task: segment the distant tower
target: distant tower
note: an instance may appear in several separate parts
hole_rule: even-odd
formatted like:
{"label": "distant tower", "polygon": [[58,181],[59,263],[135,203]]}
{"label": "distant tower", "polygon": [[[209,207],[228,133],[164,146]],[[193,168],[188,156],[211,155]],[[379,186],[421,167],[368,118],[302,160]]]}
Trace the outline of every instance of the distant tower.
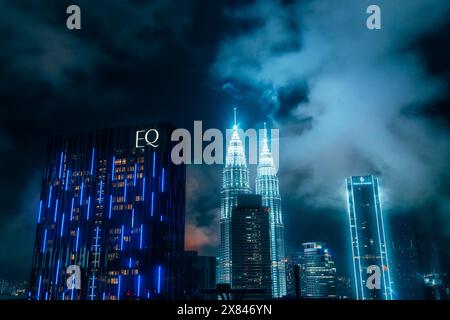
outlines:
{"label": "distant tower", "polygon": [[221,194],[221,204],[220,227],[221,236],[218,275],[218,283],[227,283],[232,285],[231,280],[231,243],[230,234],[231,216],[233,208],[237,206],[237,195],[242,194],[247,194],[251,193],[249,178],[249,172],[245,157],[244,146],[238,134],[238,127],[236,119],[236,108],[234,108],[234,123],[232,136],[228,146],[225,165],[223,172],[223,182]]}
{"label": "distant tower", "polygon": [[301,285],[300,285],[303,298],[307,298],[332,299],[336,298],[336,269],[330,253],[323,242],[309,242],[307,243],[303,243],[303,253],[301,259]]}
{"label": "distant tower", "polygon": [[282,297],[286,295],[286,282],[285,259],[284,232],[284,226],[282,216],[281,203],[281,199],[279,191],[279,182],[276,174],[276,170],[272,156],[268,146],[267,129],[265,128],[264,133],[264,137],[258,163],[256,183],[256,194],[262,195],[263,206],[270,208],[270,228],[271,248],[272,270],[272,291],[273,297]]}
{"label": "distant tower", "polygon": [[[355,291],[357,300],[392,300],[391,280],[383,213],[380,197],[378,179],[373,176],[351,176],[347,181],[348,212],[353,260]],[[373,278],[377,273],[372,272],[374,266],[380,271],[380,288],[368,288],[367,283],[369,276]]]}

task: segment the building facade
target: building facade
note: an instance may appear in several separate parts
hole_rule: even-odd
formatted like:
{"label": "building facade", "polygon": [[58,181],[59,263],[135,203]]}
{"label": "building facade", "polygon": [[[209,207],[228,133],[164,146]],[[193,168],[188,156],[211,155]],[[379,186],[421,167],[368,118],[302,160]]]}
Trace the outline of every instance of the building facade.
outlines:
{"label": "building facade", "polygon": [[92,131],[54,137],[49,140],[46,164],[43,176],[30,285],[30,294],[33,299],[75,300],[174,299],[182,295],[182,259],[184,247],[185,205],[185,165],[174,165],[170,158],[172,143],[170,137],[174,127],[167,123],[155,123],[148,125]]}
{"label": "building facade", "polygon": [[309,299],[335,299],[337,296],[336,287],[337,289],[336,269],[328,248],[321,242],[309,242],[307,243],[303,243],[303,253],[301,257],[300,268],[300,285],[302,298]]}
{"label": "building facade", "polygon": [[348,214],[354,275],[353,279],[356,299],[361,300],[392,300],[391,279],[388,252],[382,207],[380,198],[379,185],[378,179],[373,176],[353,176],[347,179],[347,186]]}
{"label": "building facade", "polygon": [[279,183],[276,170],[271,152],[268,146],[267,129],[264,127],[264,137],[258,163],[256,183],[256,194],[262,195],[263,206],[270,208],[269,216],[270,218],[270,234],[271,246],[270,246],[272,265],[272,287],[273,297],[277,298],[286,296],[286,262],[284,236],[284,227],[281,204],[281,197],[279,191]]}
{"label": "building facade", "polygon": [[216,257],[206,256],[199,256],[197,251],[184,251],[184,268],[183,266],[184,282],[184,298],[190,300],[194,299],[197,300],[217,300],[217,295],[211,294],[204,294],[200,293],[200,290],[205,289],[212,289],[216,287]]}
{"label": "building facade", "polygon": [[272,297],[272,286],[270,244],[270,236],[269,209],[262,206],[261,196],[257,195],[238,195],[238,205],[233,209],[231,221],[231,228],[232,232],[231,236],[232,268],[232,279],[233,289],[265,289],[266,293],[250,294],[249,299],[268,299]]}
{"label": "building facade", "polygon": [[235,115],[235,121],[231,138],[228,147],[223,172],[221,196],[220,229],[220,245],[219,252],[218,283],[228,284],[232,285],[231,268],[232,268],[231,251],[231,232],[230,227],[233,208],[237,206],[237,196],[241,194],[247,194],[251,193],[249,178],[249,172],[245,156],[243,143],[238,134],[238,127],[236,121],[236,112]]}

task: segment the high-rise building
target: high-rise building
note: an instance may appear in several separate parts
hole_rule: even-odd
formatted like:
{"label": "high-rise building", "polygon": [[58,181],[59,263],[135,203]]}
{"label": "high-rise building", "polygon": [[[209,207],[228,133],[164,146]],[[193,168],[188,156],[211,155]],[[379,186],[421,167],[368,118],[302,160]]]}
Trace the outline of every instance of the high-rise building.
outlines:
{"label": "high-rise building", "polygon": [[236,120],[236,110],[235,108],[233,132],[227,150],[225,165],[223,171],[223,175],[221,195],[220,233],[220,239],[218,275],[218,283],[223,283],[232,285],[231,280],[231,269],[232,265],[231,254],[231,233],[230,228],[232,212],[233,208],[237,206],[237,196],[241,194],[247,194],[251,193],[249,178],[249,172],[246,161],[244,150],[244,146],[238,134],[238,126]]}
{"label": "high-rise building", "polygon": [[[101,130],[57,136],[49,140],[46,165],[43,176],[31,275],[30,294],[33,299],[58,299],[105,300],[178,298],[182,293],[182,259],[184,247],[185,207],[185,165],[174,165],[171,160],[171,133],[175,128],[167,123],[155,123],[150,125]],[[73,273],[68,284],[66,271]]]}
{"label": "high-rise building", "polygon": [[328,248],[326,248],[325,244],[320,242],[309,242],[307,243],[303,243],[303,253],[301,258],[300,273],[300,280],[301,294],[303,298],[312,299],[312,298],[327,299],[336,299],[336,269]]}
{"label": "high-rise building", "polygon": [[279,183],[276,170],[271,152],[268,146],[267,129],[265,128],[264,133],[264,137],[258,163],[256,183],[256,193],[262,196],[263,205],[270,208],[269,217],[270,215],[270,234],[271,246],[270,246],[272,265],[272,287],[273,297],[278,298],[286,295],[286,275],[285,262],[286,264],[284,237],[284,228],[281,204],[281,199],[279,191]]}
{"label": "high-rise building", "polygon": [[301,260],[301,254],[295,253],[289,256],[286,263],[286,284],[287,294],[286,296],[290,299],[300,299],[301,295],[300,278],[300,274],[301,268],[300,270]]}
{"label": "high-rise building", "polygon": [[348,209],[348,214],[350,230],[351,246],[353,261],[355,297],[359,300],[392,300],[391,280],[384,221],[379,189],[378,179],[373,176],[353,176],[347,179]]}
{"label": "high-rise building", "polygon": [[200,293],[199,291],[203,289],[211,289],[216,287],[216,258],[209,256],[199,256],[197,251],[185,251],[184,256],[183,279],[184,283],[183,287],[184,291],[184,298],[186,299],[217,300],[217,295]]}
{"label": "high-rise building", "polygon": [[233,209],[231,220],[231,242],[232,262],[232,289],[265,289],[266,293],[250,294],[249,299],[268,299],[272,297],[270,243],[269,214],[269,209],[262,206],[261,195],[238,195],[238,206]]}
{"label": "high-rise building", "polygon": [[397,215],[390,217],[389,222],[391,238],[390,245],[390,251],[391,259],[390,263],[392,280],[395,291],[393,291],[393,299],[398,300],[422,300],[424,297],[424,286],[420,261],[418,243],[412,217],[407,215]]}

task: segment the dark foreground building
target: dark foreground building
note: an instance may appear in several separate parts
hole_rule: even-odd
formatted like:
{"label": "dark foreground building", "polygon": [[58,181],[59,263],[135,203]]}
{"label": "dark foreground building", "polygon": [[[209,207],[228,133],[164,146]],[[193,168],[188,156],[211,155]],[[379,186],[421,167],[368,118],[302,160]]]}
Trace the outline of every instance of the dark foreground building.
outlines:
{"label": "dark foreground building", "polygon": [[[128,299],[172,299],[182,296],[182,259],[184,247],[185,203],[185,166],[171,163],[170,155],[172,144],[170,137],[174,127],[167,123],[156,123],[142,126],[100,130],[93,132],[78,133],[50,138],[48,145],[48,154],[43,176],[30,285],[30,298],[37,299],[123,300]],[[67,281],[71,273],[75,274]]]}
{"label": "dark foreground building", "polygon": [[185,251],[184,254],[183,278],[184,282],[183,289],[184,287],[184,298],[190,300],[217,300],[217,294],[208,294],[200,293],[200,290],[205,289],[212,289],[216,287],[216,257],[208,256],[199,256],[197,251]]}
{"label": "dark foreground building", "polygon": [[238,206],[233,209],[231,221],[231,237],[232,277],[232,289],[266,289],[266,293],[249,294],[247,298],[252,299],[271,299],[272,295],[271,270],[270,241],[269,209],[262,206],[262,199],[260,195],[238,195]]}

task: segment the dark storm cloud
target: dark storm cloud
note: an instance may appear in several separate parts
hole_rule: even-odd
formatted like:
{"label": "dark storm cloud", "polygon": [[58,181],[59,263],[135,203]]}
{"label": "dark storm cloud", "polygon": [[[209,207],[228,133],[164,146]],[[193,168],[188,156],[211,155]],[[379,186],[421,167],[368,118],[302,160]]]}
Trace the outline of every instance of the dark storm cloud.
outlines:
{"label": "dark storm cloud", "polygon": [[[312,203],[320,205],[340,205],[343,197],[335,191],[342,189],[342,181],[346,176],[371,172],[383,175],[389,191],[385,200],[416,204],[435,195],[443,172],[447,172],[448,148],[448,131],[432,121],[403,113],[405,107],[422,108],[432,101],[446,95],[444,81],[426,71],[417,53],[407,47],[422,35],[437,29],[445,20],[450,6],[447,1],[437,1],[431,6],[425,1],[394,2],[381,1],[383,27],[382,31],[368,31],[365,25],[367,1],[351,1],[344,4],[334,1],[291,2],[285,5],[277,1],[260,1],[236,12],[237,19],[250,15],[261,20],[261,26],[224,42],[214,70],[225,79],[239,79],[247,84],[251,83],[265,93],[269,91],[277,103],[272,113],[284,128],[279,116],[286,114],[286,107],[294,119],[313,118],[313,124],[310,130],[300,136],[285,137],[283,159],[290,170],[312,172],[308,180],[293,186],[299,195],[308,195]],[[286,94],[292,87],[304,83],[308,86],[307,96],[294,97],[295,107],[287,101]],[[273,49],[290,43],[292,38],[301,41],[300,47],[280,52]],[[428,14],[418,24],[415,19],[425,8]],[[296,17],[297,28],[291,28],[292,17]]]}
{"label": "dark storm cloud", "polygon": [[[160,0],[152,1],[0,1],[0,37],[2,41],[0,53],[0,178],[2,185],[0,195],[0,276],[26,278],[31,261],[40,186],[39,180],[45,157],[45,140],[48,135],[94,128],[126,125],[163,119],[173,121],[176,125],[189,127],[196,118],[223,125],[213,114],[227,105],[208,94],[209,62],[213,57],[217,37],[221,32],[221,2],[177,1]],[[66,27],[66,7],[74,3],[81,7],[82,30],[69,32]],[[187,111],[193,118],[185,117]]]}
{"label": "dark storm cloud", "polygon": [[[229,12],[237,20],[251,19],[255,23],[247,31],[223,41],[212,73],[227,82],[253,87],[263,98],[262,110],[269,109],[274,123],[280,127],[280,180],[287,225],[288,247],[298,248],[301,240],[326,240],[342,248],[341,236],[331,229],[346,230],[344,178],[351,175],[376,174],[382,178],[383,203],[386,211],[420,212],[423,221],[438,212],[448,237],[450,233],[448,179],[450,175],[449,129],[442,117],[448,108],[448,55],[440,53],[441,48],[447,53],[449,28],[447,22],[450,6],[449,1],[375,1],[382,9],[382,31],[369,31],[366,27],[366,8],[374,1],[259,1],[235,9]],[[318,237],[318,230],[323,230],[323,238]]]}

